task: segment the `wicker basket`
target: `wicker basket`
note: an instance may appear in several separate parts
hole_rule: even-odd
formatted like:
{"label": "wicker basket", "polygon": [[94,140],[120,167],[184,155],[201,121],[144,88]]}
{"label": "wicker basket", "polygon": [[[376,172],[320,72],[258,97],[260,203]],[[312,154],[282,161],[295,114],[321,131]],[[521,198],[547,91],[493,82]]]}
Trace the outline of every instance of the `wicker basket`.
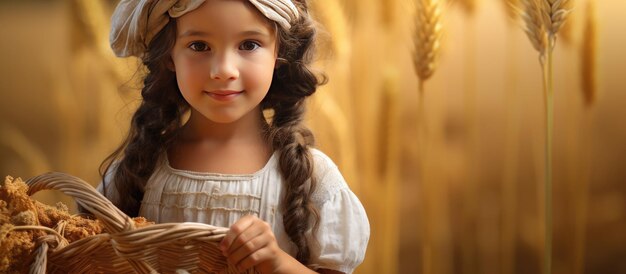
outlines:
{"label": "wicker basket", "polygon": [[[228,229],[199,223],[171,223],[157,224],[135,229],[134,221],[122,212],[89,184],[78,178],[67,174],[54,172],[41,175],[27,180],[30,196],[40,190],[55,189],[75,198],[76,202],[90,212],[103,223],[108,232],[87,237],[69,244],[60,234],[52,231],[46,236],[38,239],[38,246],[34,252],[34,259],[29,273],[178,273],[237,273],[236,268],[228,264],[217,246]],[[250,270],[246,273],[256,273],[256,271]]]}

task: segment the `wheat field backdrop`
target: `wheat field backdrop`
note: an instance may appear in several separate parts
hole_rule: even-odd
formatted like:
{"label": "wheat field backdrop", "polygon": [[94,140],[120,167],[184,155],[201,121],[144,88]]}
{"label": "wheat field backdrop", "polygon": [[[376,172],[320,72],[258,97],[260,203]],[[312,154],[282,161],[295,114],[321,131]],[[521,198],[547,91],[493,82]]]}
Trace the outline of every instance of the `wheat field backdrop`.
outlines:
{"label": "wheat field backdrop", "polygon": [[[524,17],[509,2],[518,7],[536,0],[309,0],[313,15],[320,23],[317,67],[325,71],[330,80],[310,101],[307,121],[316,134],[318,147],[332,157],[367,210],[372,231],[366,259],[356,273],[494,274],[543,273],[547,246],[551,246],[551,273],[626,273],[626,121],[626,35],[625,0],[576,0],[557,33],[552,58],[554,114],[552,133],[552,177],[550,245],[546,243],[546,206],[545,108],[542,72],[537,47],[543,42],[525,34]],[[26,178],[51,170],[70,173],[96,185],[99,180],[97,167],[123,137],[138,97],[135,59],[116,59],[108,48],[109,19],[115,0],[0,0],[0,174]],[[50,204],[60,200],[71,203],[59,193],[38,193],[37,198]],[[535,23],[544,20],[538,17],[525,19]],[[552,23],[562,19],[555,14]]]}

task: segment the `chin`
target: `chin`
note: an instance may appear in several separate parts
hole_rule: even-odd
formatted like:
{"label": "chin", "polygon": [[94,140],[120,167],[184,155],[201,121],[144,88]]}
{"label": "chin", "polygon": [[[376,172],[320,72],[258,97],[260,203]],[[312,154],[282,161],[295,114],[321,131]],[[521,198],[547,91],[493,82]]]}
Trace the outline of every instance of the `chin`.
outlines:
{"label": "chin", "polygon": [[215,123],[222,124],[228,124],[233,123],[239,120],[238,118],[230,117],[212,117],[208,119]]}
{"label": "chin", "polygon": [[222,124],[228,124],[233,123],[239,121],[242,117],[243,116],[229,115],[213,115],[215,116],[205,117],[215,123]]}

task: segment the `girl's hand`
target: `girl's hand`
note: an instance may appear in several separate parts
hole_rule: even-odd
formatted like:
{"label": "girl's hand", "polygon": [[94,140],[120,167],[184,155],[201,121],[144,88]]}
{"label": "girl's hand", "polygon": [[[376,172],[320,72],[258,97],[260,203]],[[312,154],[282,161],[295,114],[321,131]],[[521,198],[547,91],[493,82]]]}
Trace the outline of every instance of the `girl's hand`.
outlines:
{"label": "girl's hand", "polygon": [[248,215],[243,217],[231,226],[225,237],[220,244],[220,248],[230,264],[237,267],[238,271],[244,271],[254,266],[260,273],[273,273],[280,272],[279,269],[282,264],[290,261],[290,256],[280,248],[273,233],[269,224],[253,215]]}

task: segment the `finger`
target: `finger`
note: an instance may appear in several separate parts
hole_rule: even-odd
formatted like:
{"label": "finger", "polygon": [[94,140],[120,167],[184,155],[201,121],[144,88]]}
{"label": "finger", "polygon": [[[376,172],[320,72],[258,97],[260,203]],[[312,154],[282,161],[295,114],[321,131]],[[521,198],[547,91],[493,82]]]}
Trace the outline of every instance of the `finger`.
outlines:
{"label": "finger", "polygon": [[271,251],[267,248],[261,248],[243,258],[233,265],[236,266],[237,270],[241,272],[245,271],[251,268],[256,266],[260,263],[267,260],[271,259]]}
{"label": "finger", "polygon": [[266,247],[269,242],[267,238],[261,237],[256,237],[242,245],[237,249],[229,253],[228,260],[232,265],[237,265],[241,261],[252,254]]}
{"label": "finger", "polygon": [[264,233],[269,229],[269,225],[260,220],[254,220],[252,224],[249,226],[234,239],[231,243],[227,251],[227,254],[230,254],[244,245],[251,240],[262,235]]}
{"label": "finger", "polygon": [[236,237],[254,222],[255,217],[251,215],[246,215],[233,224],[229,229],[225,236],[222,240],[220,244],[220,248],[222,251],[224,253],[229,250],[231,244]]}

